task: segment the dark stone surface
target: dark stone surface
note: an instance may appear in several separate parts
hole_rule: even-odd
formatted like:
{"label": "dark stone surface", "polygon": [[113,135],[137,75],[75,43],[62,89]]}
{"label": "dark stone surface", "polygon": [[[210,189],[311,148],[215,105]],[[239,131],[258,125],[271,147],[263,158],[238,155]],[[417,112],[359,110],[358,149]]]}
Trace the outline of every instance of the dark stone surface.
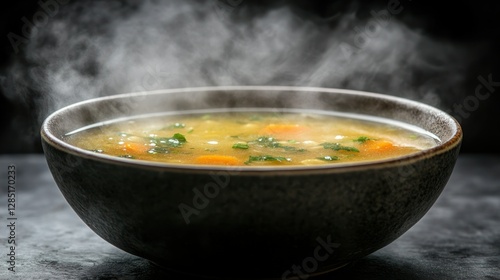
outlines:
{"label": "dark stone surface", "polygon": [[[1,183],[0,218],[4,226],[0,226],[0,279],[168,279],[190,279],[185,276],[165,272],[144,260],[121,251],[104,241],[90,230],[77,216],[68,205],[57,188],[42,155],[25,155],[21,156],[0,156],[0,177]],[[461,155],[450,181],[434,206],[415,226],[393,243],[371,255],[336,272],[314,279],[500,279],[500,156],[472,155]],[[6,190],[7,166],[12,163],[16,165],[17,172],[16,207],[16,274],[7,271],[8,236]]]}

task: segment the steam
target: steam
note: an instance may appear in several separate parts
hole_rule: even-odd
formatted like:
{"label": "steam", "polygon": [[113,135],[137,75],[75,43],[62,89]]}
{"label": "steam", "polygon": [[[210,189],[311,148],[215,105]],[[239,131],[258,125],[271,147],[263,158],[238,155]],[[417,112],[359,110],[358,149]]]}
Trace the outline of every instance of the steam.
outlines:
{"label": "steam", "polygon": [[465,48],[455,48],[451,43],[433,40],[399,22],[406,10],[396,15],[381,7],[367,17],[361,17],[351,10],[343,11],[333,19],[322,21],[296,13],[287,5],[258,10],[244,1],[172,1],[117,1],[73,2],[58,6],[58,11],[42,24],[35,24],[22,52],[0,79],[4,94],[15,103],[27,104],[39,123],[51,112],[66,105],[89,98],[120,93],[168,88],[220,85],[280,85],[333,87],[373,91],[407,97],[440,107],[443,92],[455,91],[461,85],[468,62],[464,60]]}

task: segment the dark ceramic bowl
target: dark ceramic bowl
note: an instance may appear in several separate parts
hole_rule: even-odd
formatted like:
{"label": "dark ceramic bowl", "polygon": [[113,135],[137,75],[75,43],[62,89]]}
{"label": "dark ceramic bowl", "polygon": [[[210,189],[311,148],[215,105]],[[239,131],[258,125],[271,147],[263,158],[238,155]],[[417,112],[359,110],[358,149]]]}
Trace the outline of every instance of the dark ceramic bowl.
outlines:
{"label": "dark ceramic bowl", "polygon": [[[43,148],[51,171],[63,195],[82,220],[103,239],[127,252],[147,259],[165,268],[195,275],[234,278],[279,278],[288,279],[327,272],[370,254],[395,240],[419,220],[431,207],[447,182],[459,153],[462,133],[458,123],[442,111],[413,101],[371,93],[334,89],[282,87],[217,87],[168,90],[112,96],[85,101],[59,110],[47,118],[42,127]],[[412,124],[436,135],[442,141],[438,146],[407,156],[373,162],[337,165],[271,168],[204,166],[164,164],[113,157],[83,150],[65,143],[65,133],[94,123],[146,113],[208,109],[216,108],[261,108],[335,111],[387,118]]]}

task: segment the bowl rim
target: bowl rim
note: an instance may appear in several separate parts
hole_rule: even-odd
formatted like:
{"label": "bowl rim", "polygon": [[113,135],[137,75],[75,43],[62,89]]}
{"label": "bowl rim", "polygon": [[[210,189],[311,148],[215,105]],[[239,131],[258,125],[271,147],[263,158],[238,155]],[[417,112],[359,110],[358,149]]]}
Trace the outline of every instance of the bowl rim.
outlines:
{"label": "bowl rim", "polygon": [[[447,113],[435,107],[417,101],[395,96],[365,91],[347,89],[316,87],[284,86],[211,86],[207,87],[192,87],[133,92],[111,95],[83,100],[58,109],[46,117],[42,124],[40,133],[42,141],[63,152],[84,158],[112,164],[145,169],[191,173],[211,173],[224,171],[230,174],[255,175],[268,175],[272,176],[283,174],[288,175],[337,173],[384,168],[408,164],[435,156],[450,150],[461,144],[463,136],[462,128],[456,119]],[[60,114],[71,109],[91,103],[130,97],[135,97],[184,92],[215,91],[249,91],[247,90],[262,91],[303,91],[326,92],[370,97],[408,105],[421,108],[445,118],[454,125],[455,132],[448,140],[440,143],[434,147],[408,155],[385,159],[361,162],[328,164],[322,165],[294,165],[277,167],[273,166],[232,166],[210,165],[180,164],[121,158],[114,156],[92,152],[72,145],[60,139],[51,132],[51,121]]]}

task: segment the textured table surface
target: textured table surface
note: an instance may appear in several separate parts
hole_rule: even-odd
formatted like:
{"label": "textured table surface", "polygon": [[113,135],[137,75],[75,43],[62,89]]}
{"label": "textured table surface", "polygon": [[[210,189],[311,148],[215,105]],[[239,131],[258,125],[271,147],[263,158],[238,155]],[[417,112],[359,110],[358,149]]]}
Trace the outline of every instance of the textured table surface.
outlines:
{"label": "textured table surface", "polygon": [[[147,261],[124,252],[107,243],[91,231],[77,216],[68,205],[59,191],[48,169],[43,155],[26,155],[12,156],[2,155],[0,159],[0,220],[0,279],[160,279],[188,279],[187,277],[164,272]],[[500,156],[472,155],[461,155],[448,184],[437,202],[425,216],[405,234],[391,244],[367,257],[337,272],[315,278],[319,280],[330,279],[500,279]],[[8,270],[9,247],[8,240],[10,236],[7,203],[7,170],[10,163],[16,165],[16,194],[15,233],[16,247],[15,274]]]}

